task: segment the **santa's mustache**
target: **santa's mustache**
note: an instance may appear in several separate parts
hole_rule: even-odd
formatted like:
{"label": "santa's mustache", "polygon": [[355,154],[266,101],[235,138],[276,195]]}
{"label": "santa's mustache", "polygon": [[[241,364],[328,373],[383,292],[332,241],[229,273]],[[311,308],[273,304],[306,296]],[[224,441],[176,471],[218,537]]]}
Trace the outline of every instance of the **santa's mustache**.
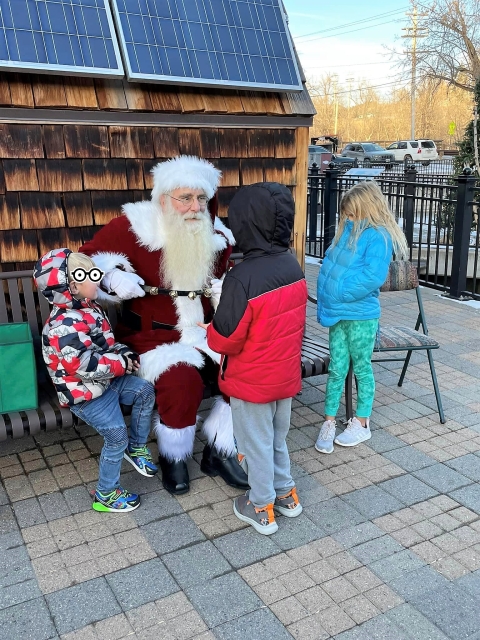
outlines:
{"label": "santa's mustache", "polygon": [[201,220],[205,219],[206,215],[205,213],[199,212],[197,213],[193,213],[185,214],[182,216],[184,220]]}

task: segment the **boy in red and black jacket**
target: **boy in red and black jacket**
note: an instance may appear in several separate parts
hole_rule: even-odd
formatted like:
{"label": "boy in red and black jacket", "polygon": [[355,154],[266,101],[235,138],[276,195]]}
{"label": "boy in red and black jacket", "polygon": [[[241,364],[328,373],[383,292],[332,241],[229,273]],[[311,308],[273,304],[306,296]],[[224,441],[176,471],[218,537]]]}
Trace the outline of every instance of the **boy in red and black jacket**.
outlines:
{"label": "boy in red and black jacket", "polygon": [[224,280],[220,301],[212,323],[207,327],[208,346],[222,355],[219,383],[221,391],[231,398],[234,432],[240,457],[245,459],[251,490],[234,501],[234,511],[238,518],[250,524],[259,532],[268,536],[279,529],[274,516],[274,510],[288,517],[296,517],[302,510],[290,472],[290,462],[286,441],[290,423],[292,397],[301,390],[301,348],[306,316],[307,288],[301,268],[289,249],[294,217],[294,201],[288,188],[277,183],[258,183],[240,189],[231,202],[228,214],[230,228],[235,237],[237,246],[244,254],[244,260],[229,271]]}

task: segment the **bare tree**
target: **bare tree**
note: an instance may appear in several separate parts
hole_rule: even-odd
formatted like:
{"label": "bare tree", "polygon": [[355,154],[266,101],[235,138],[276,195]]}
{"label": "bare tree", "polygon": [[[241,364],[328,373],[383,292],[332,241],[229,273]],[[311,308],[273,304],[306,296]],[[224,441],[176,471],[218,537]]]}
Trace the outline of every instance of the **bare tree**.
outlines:
{"label": "bare tree", "polygon": [[[442,80],[469,92],[473,92],[476,81],[480,79],[480,0],[410,0],[413,12],[417,9],[419,25],[426,27],[415,51],[417,72],[419,77]],[[412,64],[411,51],[406,57],[403,64],[406,70]],[[414,33],[410,28],[410,35]]]}

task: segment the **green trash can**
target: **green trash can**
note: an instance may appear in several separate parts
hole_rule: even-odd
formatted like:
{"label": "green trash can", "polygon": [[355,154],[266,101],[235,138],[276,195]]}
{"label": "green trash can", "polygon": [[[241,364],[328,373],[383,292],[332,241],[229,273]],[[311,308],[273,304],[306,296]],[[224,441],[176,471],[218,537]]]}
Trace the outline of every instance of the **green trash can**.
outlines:
{"label": "green trash can", "polygon": [[10,323],[8,324],[0,324],[0,413],[36,409],[38,405],[37,380],[33,341],[30,327],[28,323]]}

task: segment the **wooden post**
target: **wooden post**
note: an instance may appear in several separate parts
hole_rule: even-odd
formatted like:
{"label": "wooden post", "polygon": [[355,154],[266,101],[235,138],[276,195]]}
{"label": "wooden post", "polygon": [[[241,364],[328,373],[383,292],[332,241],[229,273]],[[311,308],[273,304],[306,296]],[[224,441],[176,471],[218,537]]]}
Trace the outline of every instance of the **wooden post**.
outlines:
{"label": "wooden post", "polygon": [[295,209],[295,216],[293,234],[293,244],[296,255],[303,270],[305,267],[305,246],[307,215],[307,199],[308,159],[309,127],[299,127],[296,131],[296,185],[294,189]]}

